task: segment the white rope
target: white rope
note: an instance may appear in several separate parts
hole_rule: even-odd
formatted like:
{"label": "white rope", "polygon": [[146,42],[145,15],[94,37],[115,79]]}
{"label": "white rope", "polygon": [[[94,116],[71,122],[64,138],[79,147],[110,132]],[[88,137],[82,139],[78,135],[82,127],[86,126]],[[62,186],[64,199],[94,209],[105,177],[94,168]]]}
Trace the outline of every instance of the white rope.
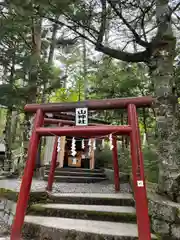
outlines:
{"label": "white rope", "polygon": [[106,140],[102,139],[102,149],[106,148],[105,147],[105,141]]}

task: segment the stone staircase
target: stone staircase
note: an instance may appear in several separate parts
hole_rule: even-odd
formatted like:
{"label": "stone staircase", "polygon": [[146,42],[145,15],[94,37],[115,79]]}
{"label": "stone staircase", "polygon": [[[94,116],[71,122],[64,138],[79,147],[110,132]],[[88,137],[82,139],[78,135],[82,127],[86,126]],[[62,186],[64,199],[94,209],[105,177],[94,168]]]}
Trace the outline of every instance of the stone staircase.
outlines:
{"label": "stone staircase", "polygon": [[[50,194],[46,204],[36,204],[31,207],[26,217],[23,232],[24,239],[43,240],[115,240],[131,240],[138,239],[138,235],[136,221],[136,214],[134,204],[133,195],[126,193],[115,194],[93,193],[54,193]],[[157,239],[153,234],[151,239]]]}
{"label": "stone staircase", "polygon": [[[94,169],[94,170],[79,168],[56,168],[55,173],[55,179],[54,177],[55,182],[59,182],[78,183],[91,183],[100,182],[106,180],[107,180],[106,176],[103,169]],[[48,176],[50,168],[50,166],[46,166],[45,169],[44,180],[48,181]]]}

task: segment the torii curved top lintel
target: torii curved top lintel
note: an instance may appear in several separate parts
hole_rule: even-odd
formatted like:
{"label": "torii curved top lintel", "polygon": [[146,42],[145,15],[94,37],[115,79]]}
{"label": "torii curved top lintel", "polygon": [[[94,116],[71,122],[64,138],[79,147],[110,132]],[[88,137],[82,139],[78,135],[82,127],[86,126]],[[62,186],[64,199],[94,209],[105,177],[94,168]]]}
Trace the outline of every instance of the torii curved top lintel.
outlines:
{"label": "torii curved top lintel", "polygon": [[129,104],[133,104],[137,106],[138,108],[145,107],[150,107],[154,101],[154,98],[150,96],[146,96],[144,97],[121,98],[110,99],[96,100],[89,100],[77,102],[65,103],[57,103],[37,104],[29,104],[25,105],[25,108],[24,108],[26,112],[33,112],[33,113],[37,111],[37,109],[41,109],[42,111],[46,113],[51,112],[51,113],[56,112],[66,112],[73,111],[77,108],[81,108],[86,107],[90,110],[98,110],[117,109],[121,109],[126,108]]}

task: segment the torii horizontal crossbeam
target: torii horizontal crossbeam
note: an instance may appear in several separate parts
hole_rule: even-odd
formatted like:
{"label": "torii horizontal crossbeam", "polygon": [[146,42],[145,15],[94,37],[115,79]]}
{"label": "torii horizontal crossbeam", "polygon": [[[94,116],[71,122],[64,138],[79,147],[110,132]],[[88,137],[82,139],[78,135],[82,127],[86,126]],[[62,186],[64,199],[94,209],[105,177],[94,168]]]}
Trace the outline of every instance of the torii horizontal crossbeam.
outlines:
{"label": "torii horizontal crossbeam", "polygon": [[154,100],[152,97],[148,96],[147,97],[125,98],[112,99],[94,100],[83,101],[70,103],[58,103],[38,104],[29,104],[25,105],[25,111],[34,113],[39,109],[46,113],[51,112],[51,113],[56,112],[68,112],[73,111],[77,108],[81,108],[86,107],[90,110],[98,110],[117,109],[121,109],[125,108],[130,104],[135,104],[137,108],[142,107],[150,107],[152,104]]}
{"label": "torii horizontal crossbeam", "polygon": [[[56,124],[69,125],[73,125],[71,126],[75,125],[75,121],[68,120],[56,119],[48,118],[44,118],[44,124]],[[89,123],[89,126],[97,126],[102,125],[104,124]]]}
{"label": "torii horizontal crossbeam", "polygon": [[99,135],[103,136],[113,133],[111,134],[117,135],[121,134],[122,135],[129,135],[132,129],[131,128],[129,125],[125,126],[112,126],[103,125],[99,126],[95,126],[77,127],[64,127],[50,128],[40,127],[36,129],[36,133],[37,133],[41,136],[54,136],[52,135],[61,136],[91,136],[91,137],[95,136],[99,136]]}

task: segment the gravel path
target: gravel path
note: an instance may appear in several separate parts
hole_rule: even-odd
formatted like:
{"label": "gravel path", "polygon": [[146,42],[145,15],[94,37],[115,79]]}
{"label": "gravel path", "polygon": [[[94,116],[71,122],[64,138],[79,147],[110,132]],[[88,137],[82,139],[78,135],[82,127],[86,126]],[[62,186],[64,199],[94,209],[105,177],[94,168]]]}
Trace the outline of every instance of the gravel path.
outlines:
{"label": "gravel path", "polygon": [[[72,193],[78,192],[85,193],[114,193],[114,185],[109,183],[108,181],[104,181],[106,182],[96,183],[54,183],[53,188],[53,192]],[[21,182],[21,180],[9,179],[3,179],[5,180],[0,180],[0,188],[7,188],[12,190],[19,191]],[[41,180],[36,180],[34,179],[32,183],[31,190],[32,191],[44,191],[48,182]],[[123,183],[125,184],[121,184],[120,189],[121,187],[121,192],[131,192],[131,190],[129,184]]]}

